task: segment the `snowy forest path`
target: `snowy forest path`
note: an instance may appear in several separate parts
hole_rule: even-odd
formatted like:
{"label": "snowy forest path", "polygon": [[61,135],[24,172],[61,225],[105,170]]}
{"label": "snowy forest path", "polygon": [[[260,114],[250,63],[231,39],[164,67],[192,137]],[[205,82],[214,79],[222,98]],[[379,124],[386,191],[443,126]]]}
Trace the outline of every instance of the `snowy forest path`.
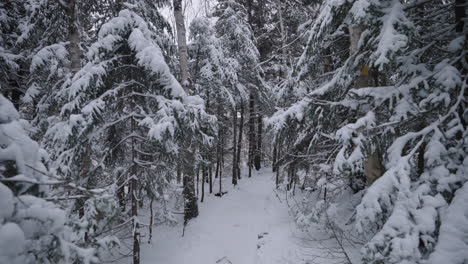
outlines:
{"label": "snowy forest path", "polygon": [[270,169],[266,168],[254,173],[251,178],[243,177],[235,188],[229,183],[227,179],[223,179],[228,193],[221,198],[210,194],[204,203],[200,203],[200,215],[189,223],[185,230],[185,235],[181,238],[181,225],[174,227],[155,227],[153,242],[142,246],[142,264],[149,264],[244,264],[254,264],[299,263],[298,254],[298,237],[293,233],[297,231],[292,218],[288,213],[287,204],[279,198],[275,192],[274,179]]}

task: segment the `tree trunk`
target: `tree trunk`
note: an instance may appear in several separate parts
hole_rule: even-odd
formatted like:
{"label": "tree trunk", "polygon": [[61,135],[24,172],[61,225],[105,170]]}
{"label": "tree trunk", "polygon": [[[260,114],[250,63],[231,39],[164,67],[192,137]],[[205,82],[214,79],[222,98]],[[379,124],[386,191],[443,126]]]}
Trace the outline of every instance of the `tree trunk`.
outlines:
{"label": "tree trunk", "polygon": [[153,229],[153,220],[154,216],[153,207],[154,197],[151,197],[150,204],[150,215],[149,230],[149,234],[148,243],[150,244],[152,239]]}
{"label": "tree trunk", "polygon": [[203,202],[204,201],[205,187],[206,172],[206,168],[204,165],[202,168],[202,178],[201,195],[201,202]]}
{"label": "tree trunk", "polygon": [[200,170],[199,167],[196,171],[196,196],[198,199],[199,195],[199,176]]}
{"label": "tree trunk", "polygon": [[117,187],[118,185],[117,193],[117,197],[119,202],[119,206],[122,212],[125,212],[126,208],[125,189],[125,179],[124,175],[119,175],[117,181]]}
{"label": "tree trunk", "polygon": [[[132,168],[130,169],[131,175],[130,184],[131,206],[131,213],[133,225],[133,264],[140,264],[140,240],[139,225],[137,217],[138,217],[138,196],[137,198],[138,186],[137,167],[136,160],[137,158],[135,137],[132,137],[131,142],[132,164]],[[135,121],[132,117],[131,122],[131,126],[132,134],[135,130]]]}
{"label": "tree trunk", "polygon": [[136,218],[138,215],[138,200],[136,196],[137,196],[137,187],[138,185],[136,175],[132,175],[133,179],[130,181],[131,195],[132,206],[131,207],[131,214],[134,219],[133,220],[133,240],[134,238],[133,245],[133,264],[139,264],[140,262],[140,241],[139,224],[137,219]]}
{"label": "tree trunk", "polygon": [[182,181],[182,173],[181,169],[180,164],[177,164],[176,173],[176,179],[178,184],[180,184]]}
{"label": "tree trunk", "polygon": [[454,9],[455,15],[456,28],[456,32],[461,33],[463,32],[464,24],[464,19],[463,19],[466,15],[466,0],[456,0]]}
{"label": "tree trunk", "polygon": [[[187,138],[185,139],[183,169],[184,177],[183,181],[184,187],[184,193],[185,203],[184,216],[185,224],[191,219],[198,216],[198,210],[197,199],[195,195],[194,182],[194,151],[193,147],[191,143],[191,139]],[[188,55],[186,39],[186,32],[184,20],[184,16],[182,10],[182,0],[173,0],[174,11],[174,15],[176,22],[177,39],[179,58],[179,64],[181,79],[180,81],[186,93],[190,95],[190,87],[188,69]]]}
{"label": "tree trunk", "polygon": [[186,31],[184,17],[182,7],[182,0],[173,0],[174,14],[177,33],[177,40],[179,55],[179,64],[181,79],[181,83],[183,87],[189,87],[189,81],[188,58],[188,52],[186,38]]}
{"label": "tree trunk", "polygon": [[237,156],[236,160],[237,164],[236,163],[237,177],[239,179],[241,179],[241,157],[242,139],[243,135],[244,119],[244,104],[242,99],[241,98],[240,109],[240,118],[239,131],[239,135],[237,145]]}
{"label": "tree trunk", "polygon": [[272,172],[276,172],[276,168],[277,158],[278,149],[277,146],[278,146],[276,137],[275,137],[273,145],[275,146],[273,146],[272,163]]}
{"label": "tree trunk", "polygon": [[215,177],[215,179],[218,178],[219,172],[220,159],[219,158],[219,148],[217,152],[216,162]]}
{"label": "tree trunk", "polygon": [[[364,174],[367,180],[367,184],[370,185],[378,178],[383,174],[383,169],[382,169],[380,153],[379,154],[377,150],[369,154],[369,155],[363,164],[364,168]],[[359,27],[349,27],[350,43],[350,56],[354,55],[358,50],[358,43],[361,37],[363,29]],[[360,72],[354,83],[354,88],[361,88],[369,86],[369,69],[368,65],[362,65],[359,69]]]}
{"label": "tree trunk", "polygon": [[249,96],[249,150],[248,157],[249,177],[251,177],[252,173],[251,173],[253,165],[253,161],[255,149],[255,109],[254,111],[255,103],[255,98],[253,93],[251,92]]}
{"label": "tree trunk", "polygon": [[232,166],[232,183],[233,185],[237,185],[237,152],[236,154],[237,148],[237,111],[236,106],[234,106],[234,110],[232,111],[233,121],[233,141]]}
{"label": "tree trunk", "polygon": [[[197,199],[195,195],[194,176],[193,174],[191,175],[184,174],[183,178],[183,182],[184,188],[183,193],[185,202],[184,209],[184,222],[186,225],[188,221],[198,216],[198,210]],[[191,165],[183,165],[187,167],[193,168]],[[189,162],[186,158],[183,162],[187,163]],[[188,150],[187,153],[189,153]]]}
{"label": "tree trunk", "polygon": [[218,97],[217,116],[219,119],[218,120],[218,135],[216,153],[217,157],[216,158],[216,169],[215,178],[219,178],[218,177],[220,174],[221,159],[222,137],[222,112],[221,103]]}
{"label": "tree trunk", "polygon": [[278,166],[276,169],[276,175],[275,179],[276,189],[280,188],[279,187],[279,185],[280,181],[279,183],[280,170]]}
{"label": "tree trunk", "polygon": [[[350,43],[350,56],[351,56],[357,52],[358,52],[358,44],[362,34],[363,30],[362,28],[358,27],[349,27]],[[354,88],[357,88],[368,87],[369,83],[369,67],[366,65],[361,65],[359,71],[360,69],[360,73],[359,75],[356,79],[354,84]]]}
{"label": "tree trunk", "polygon": [[211,194],[213,191],[213,179],[212,175],[213,177],[212,172],[212,165],[210,162],[209,171],[209,193]]}
{"label": "tree trunk", "polygon": [[80,47],[80,36],[79,34],[76,7],[76,0],[69,0],[67,5],[68,27],[69,51],[71,62],[71,72],[74,73],[78,72],[81,68],[81,57],[82,53]]}
{"label": "tree trunk", "polygon": [[281,60],[282,64],[280,72],[280,77],[286,79],[288,74],[287,67],[288,62],[287,61],[286,43],[287,35],[284,25],[283,12],[283,8],[282,6],[283,0],[279,0],[278,3],[278,9],[280,26],[281,44]]}
{"label": "tree trunk", "polygon": [[[222,179],[223,163],[223,156],[224,154],[223,147],[220,150],[220,154],[219,171],[219,191],[221,197],[222,195]],[[223,140],[224,139],[220,138],[221,144],[223,146]]]}
{"label": "tree trunk", "polygon": [[262,149],[262,134],[263,126],[262,117],[260,113],[258,113],[257,119],[257,123],[258,127],[255,147],[256,147],[255,156],[255,167],[257,171],[261,169]]}
{"label": "tree trunk", "polygon": [[[456,30],[457,34],[461,36],[464,34],[464,30],[466,18],[466,0],[456,0],[454,9],[455,15]],[[461,72],[462,76],[466,76],[468,72],[466,65],[466,55],[465,59],[458,63],[457,62],[456,68]],[[466,109],[468,106],[466,100],[462,100],[457,110],[460,117],[464,117],[466,113]],[[467,127],[468,123],[466,118],[460,118],[460,121],[463,127]],[[466,89],[464,93],[465,99],[468,98],[468,89]],[[467,41],[465,40],[464,46],[466,50]],[[458,137],[462,137],[462,133],[458,133]],[[465,77],[465,84],[467,81]]]}

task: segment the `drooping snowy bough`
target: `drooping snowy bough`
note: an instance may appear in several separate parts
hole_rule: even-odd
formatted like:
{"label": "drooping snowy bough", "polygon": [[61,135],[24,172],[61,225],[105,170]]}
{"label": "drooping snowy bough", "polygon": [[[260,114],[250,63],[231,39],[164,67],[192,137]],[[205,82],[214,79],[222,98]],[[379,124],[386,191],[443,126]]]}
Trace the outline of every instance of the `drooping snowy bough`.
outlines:
{"label": "drooping snowy bough", "polygon": [[[311,27],[308,44],[290,80],[290,89],[300,92],[309,91],[289,107],[279,110],[270,120],[270,124],[288,145],[282,163],[283,169],[290,171],[292,166],[306,175],[302,186],[314,194],[297,209],[297,220],[305,226],[312,221],[336,219],[334,226],[359,236],[365,244],[361,252],[364,263],[438,263],[442,258],[459,264],[468,262],[466,251],[453,248],[468,247],[466,239],[466,210],[455,209],[466,203],[464,191],[468,177],[468,142],[466,102],[467,86],[466,36],[467,26],[458,27],[460,18],[448,7],[453,7],[454,1],[448,3],[408,1],[404,4],[395,0],[381,1],[359,0],[355,1],[324,1],[317,17]],[[350,47],[349,52],[336,54],[335,50],[345,50]],[[422,17],[431,17],[431,22],[425,21]],[[333,60],[322,60],[330,55]]]}
{"label": "drooping snowy bough", "polygon": [[74,261],[79,261],[83,263],[94,263],[98,261],[96,249],[79,247],[76,240],[77,236],[76,230],[72,228],[73,224],[66,211],[60,205],[50,201],[52,186],[63,183],[50,176],[42,162],[47,156],[44,150],[40,149],[38,144],[28,136],[24,127],[28,125],[26,121],[19,119],[19,114],[11,102],[0,94],[0,227],[0,263],[24,264],[41,263],[70,263]]}

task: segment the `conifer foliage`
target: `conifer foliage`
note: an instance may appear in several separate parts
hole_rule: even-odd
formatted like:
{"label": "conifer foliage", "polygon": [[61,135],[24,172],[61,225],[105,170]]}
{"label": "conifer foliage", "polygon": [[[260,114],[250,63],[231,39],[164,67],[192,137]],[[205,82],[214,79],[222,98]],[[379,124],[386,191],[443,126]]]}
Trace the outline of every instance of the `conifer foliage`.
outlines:
{"label": "conifer foliage", "polygon": [[[466,121],[466,32],[465,17],[459,17],[452,11],[465,6],[454,7],[457,2],[420,1],[323,1],[311,26],[306,47],[296,66],[291,80],[293,88],[306,92],[303,98],[276,113],[269,121],[280,135],[293,133],[292,143],[288,149],[293,154],[282,163],[283,169],[299,169],[305,173],[304,187],[309,187],[317,201],[309,201],[297,216],[299,222],[306,225],[310,221],[331,220],[339,227],[362,236],[365,245],[362,250],[362,260],[366,263],[420,263],[424,260],[433,263],[449,257],[456,263],[467,261],[462,253],[452,255],[447,225],[454,226],[445,214],[460,203],[467,180],[466,173]],[[339,219],[336,208],[343,210],[346,221]],[[353,196],[354,208],[343,198]],[[466,220],[461,210],[457,218]],[[348,228],[354,222],[355,228]]]}
{"label": "conifer foliage", "polygon": [[[331,263],[372,263],[467,264],[468,205],[467,2],[462,0],[322,0],[315,1],[283,0],[11,0],[0,3],[0,263],[102,263],[128,257],[135,264],[140,264],[142,238],[152,242],[154,225],[181,223],[183,236],[193,219],[204,212],[197,205],[207,199],[227,199],[226,182],[234,185],[232,192],[242,191],[244,178],[257,176],[251,172],[271,164],[278,200],[285,198],[296,224],[305,232],[321,229],[327,232],[325,251]],[[258,253],[263,253],[266,231],[259,236]],[[303,263],[314,263],[323,256],[304,256]],[[188,10],[197,3],[204,7],[196,12]]]}

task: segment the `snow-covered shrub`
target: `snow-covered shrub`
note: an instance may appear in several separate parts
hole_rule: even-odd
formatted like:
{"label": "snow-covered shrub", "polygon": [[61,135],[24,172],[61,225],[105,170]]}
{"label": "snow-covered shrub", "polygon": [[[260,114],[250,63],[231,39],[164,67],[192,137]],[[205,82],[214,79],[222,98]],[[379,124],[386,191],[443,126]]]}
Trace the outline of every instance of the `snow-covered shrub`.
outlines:
{"label": "snow-covered shrub", "polygon": [[80,248],[74,244],[75,234],[68,221],[66,211],[60,208],[58,204],[47,200],[44,193],[50,189],[44,186],[57,184],[61,182],[47,176],[48,172],[41,161],[45,154],[36,142],[30,139],[23,127],[24,120],[19,120],[19,114],[10,101],[0,94],[0,239],[0,263],[24,264],[43,263],[70,263],[77,259],[85,263],[97,263],[96,251],[92,248]]}

